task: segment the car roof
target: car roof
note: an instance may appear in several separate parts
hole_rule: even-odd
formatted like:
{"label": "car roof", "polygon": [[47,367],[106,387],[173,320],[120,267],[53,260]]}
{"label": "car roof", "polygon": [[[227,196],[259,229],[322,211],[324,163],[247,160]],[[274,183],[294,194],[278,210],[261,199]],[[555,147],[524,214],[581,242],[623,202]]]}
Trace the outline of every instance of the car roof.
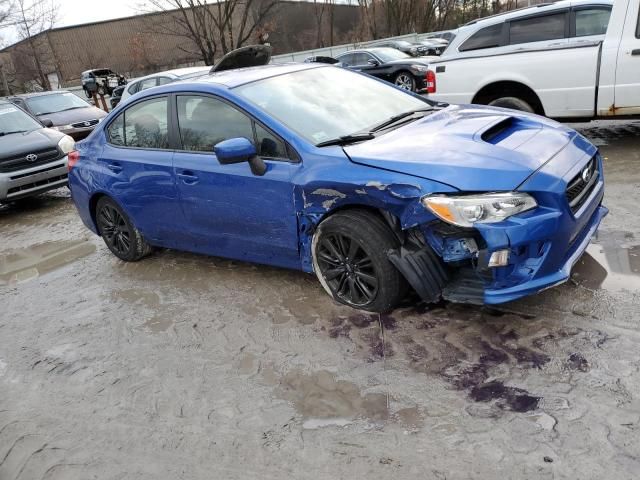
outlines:
{"label": "car roof", "polygon": [[467,27],[479,27],[499,23],[508,19],[520,17],[539,12],[553,11],[566,8],[573,6],[590,5],[613,5],[613,0],[561,0],[554,3],[542,3],[528,7],[520,8],[481,18],[465,24],[460,28],[461,30]]}
{"label": "car roof", "polygon": [[374,53],[388,51],[398,52],[399,51],[391,47],[378,47],[372,46],[374,47],[350,50],[339,55],[340,56],[341,56],[348,53],[358,53],[362,52],[367,53]]}
{"label": "car roof", "polygon": [[158,72],[141,77],[137,78],[133,81],[130,81],[130,84],[136,82],[147,79],[154,78],[161,76],[168,76],[176,78],[180,78],[182,76],[200,72],[205,73],[212,67],[206,66],[200,66],[198,67],[187,67],[169,70]]}
{"label": "car roof", "polygon": [[68,93],[73,93],[67,90],[53,90],[53,91],[31,92],[32,93],[16,94],[11,96],[10,98],[27,98],[43,96],[59,94]]}
{"label": "car roof", "polygon": [[209,84],[213,83],[225,86],[231,88],[248,83],[294,72],[316,68],[332,68],[328,65],[324,64],[286,63],[280,64],[271,64],[260,66],[225,70],[189,80],[172,84],[177,85],[187,82]]}

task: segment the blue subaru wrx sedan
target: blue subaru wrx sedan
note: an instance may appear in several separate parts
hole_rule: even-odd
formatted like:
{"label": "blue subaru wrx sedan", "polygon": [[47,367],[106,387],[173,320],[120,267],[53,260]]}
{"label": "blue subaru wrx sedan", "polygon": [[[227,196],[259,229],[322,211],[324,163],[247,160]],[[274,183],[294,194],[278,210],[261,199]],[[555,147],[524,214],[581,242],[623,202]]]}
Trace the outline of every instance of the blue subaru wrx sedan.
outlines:
{"label": "blue subaru wrx sedan", "polygon": [[226,70],[192,80],[146,90],[115,109],[69,157],[69,181],[75,204],[85,225],[103,238],[108,248],[123,261],[138,261],[158,246],[302,270],[316,275],[324,288],[337,301],[360,309],[381,312],[394,308],[411,289],[429,303],[443,298],[460,302],[496,304],[529,295],[566,281],[575,262],[580,257],[607,211],[601,204],[604,190],[601,159],[596,147],[574,131],[541,116],[482,106],[436,104],[364,75],[322,64],[290,64]]}

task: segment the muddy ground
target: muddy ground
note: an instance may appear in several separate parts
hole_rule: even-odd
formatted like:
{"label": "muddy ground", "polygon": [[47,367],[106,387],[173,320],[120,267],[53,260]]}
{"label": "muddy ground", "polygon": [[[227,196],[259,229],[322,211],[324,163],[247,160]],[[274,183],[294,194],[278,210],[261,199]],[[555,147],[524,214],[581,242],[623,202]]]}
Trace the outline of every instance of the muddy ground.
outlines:
{"label": "muddy ground", "polygon": [[533,298],[491,309],[446,304],[403,308],[383,317],[365,314],[333,304],[313,277],[301,273],[164,250],[137,264],[121,263],[81,225],[66,190],[55,191],[20,206],[0,206],[0,479],[332,479],[347,478],[494,479],[562,478],[634,480],[640,472],[640,122],[581,125],[580,130],[602,147],[608,181],[606,203],[612,212],[603,222],[599,235],[575,270],[572,281]]}

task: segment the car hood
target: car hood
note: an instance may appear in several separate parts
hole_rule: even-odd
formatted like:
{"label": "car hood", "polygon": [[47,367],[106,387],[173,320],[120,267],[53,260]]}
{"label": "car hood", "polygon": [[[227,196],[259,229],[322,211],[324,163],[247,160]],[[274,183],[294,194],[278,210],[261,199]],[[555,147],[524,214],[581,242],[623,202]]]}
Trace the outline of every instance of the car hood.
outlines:
{"label": "car hood", "polygon": [[39,129],[24,133],[7,135],[0,137],[0,158],[10,158],[31,153],[50,148],[56,148],[60,139],[65,135],[55,130],[44,128]]}
{"label": "car hood", "polygon": [[89,107],[70,110],[54,113],[50,113],[38,116],[39,120],[48,119],[52,121],[54,126],[67,125],[74,123],[85,121],[98,119],[106,117],[107,113],[100,109],[92,106],[87,106]]}
{"label": "car hood", "polygon": [[428,66],[430,60],[438,59],[440,57],[428,56],[423,56],[419,57],[414,57],[395,60],[390,61],[385,63],[387,65],[398,65],[417,64],[421,65]]}
{"label": "car hood", "polygon": [[578,133],[551,120],[535,115],[498,108],[460,105],[448,107],[431,115],[368,141],[345,147],[344,151],[354,163],[360,164],[428,179],[454,187],[462,191],[506,191],[515,189],[568,144]]}

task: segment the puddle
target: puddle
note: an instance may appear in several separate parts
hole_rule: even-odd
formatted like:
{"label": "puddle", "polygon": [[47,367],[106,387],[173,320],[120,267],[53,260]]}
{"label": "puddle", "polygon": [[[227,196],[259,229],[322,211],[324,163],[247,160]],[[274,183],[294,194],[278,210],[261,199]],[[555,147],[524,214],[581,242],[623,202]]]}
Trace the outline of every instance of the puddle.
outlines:
{"label": "puddle", "polygon": [[72,240],[70,241],[58,241],[46,242],[19,249],[6,250],[0,253],[0,284],[14,284],[32,280],[46,273],[71,263],[94,252],[96,248],[94,244],[86,240]]}
{"label": "puddle", "polygon": [[640,245],[625,247],[603,242],[590,244],[586,252],[576,264],[572,272],[572,279],[582,286],[593,290],[601,289],[613,292],[626,291],[640,291]]}
{"label": "puddle", "polygon": [[285,375],[281,380],[278,393],[281,398],[291,401],[296,409],[304,418],[303,425],[307,428],[318,428],[324,426],[346,425],[357,418],[365,418],[378,421],[389,419],[389,413],[386,394],[380,393],[371,393],[363,395],[355,384],[347,381],[336,380],[335,375],[327,371],[319,371],[308,375],[296,370]]}
{"label": "puddle", "polygon": [[143,325],[144,327],[149,329],[153,333],[159,333],[167,331],[174,323],[171,318],[163,317],[152,317],[146,321]]}

